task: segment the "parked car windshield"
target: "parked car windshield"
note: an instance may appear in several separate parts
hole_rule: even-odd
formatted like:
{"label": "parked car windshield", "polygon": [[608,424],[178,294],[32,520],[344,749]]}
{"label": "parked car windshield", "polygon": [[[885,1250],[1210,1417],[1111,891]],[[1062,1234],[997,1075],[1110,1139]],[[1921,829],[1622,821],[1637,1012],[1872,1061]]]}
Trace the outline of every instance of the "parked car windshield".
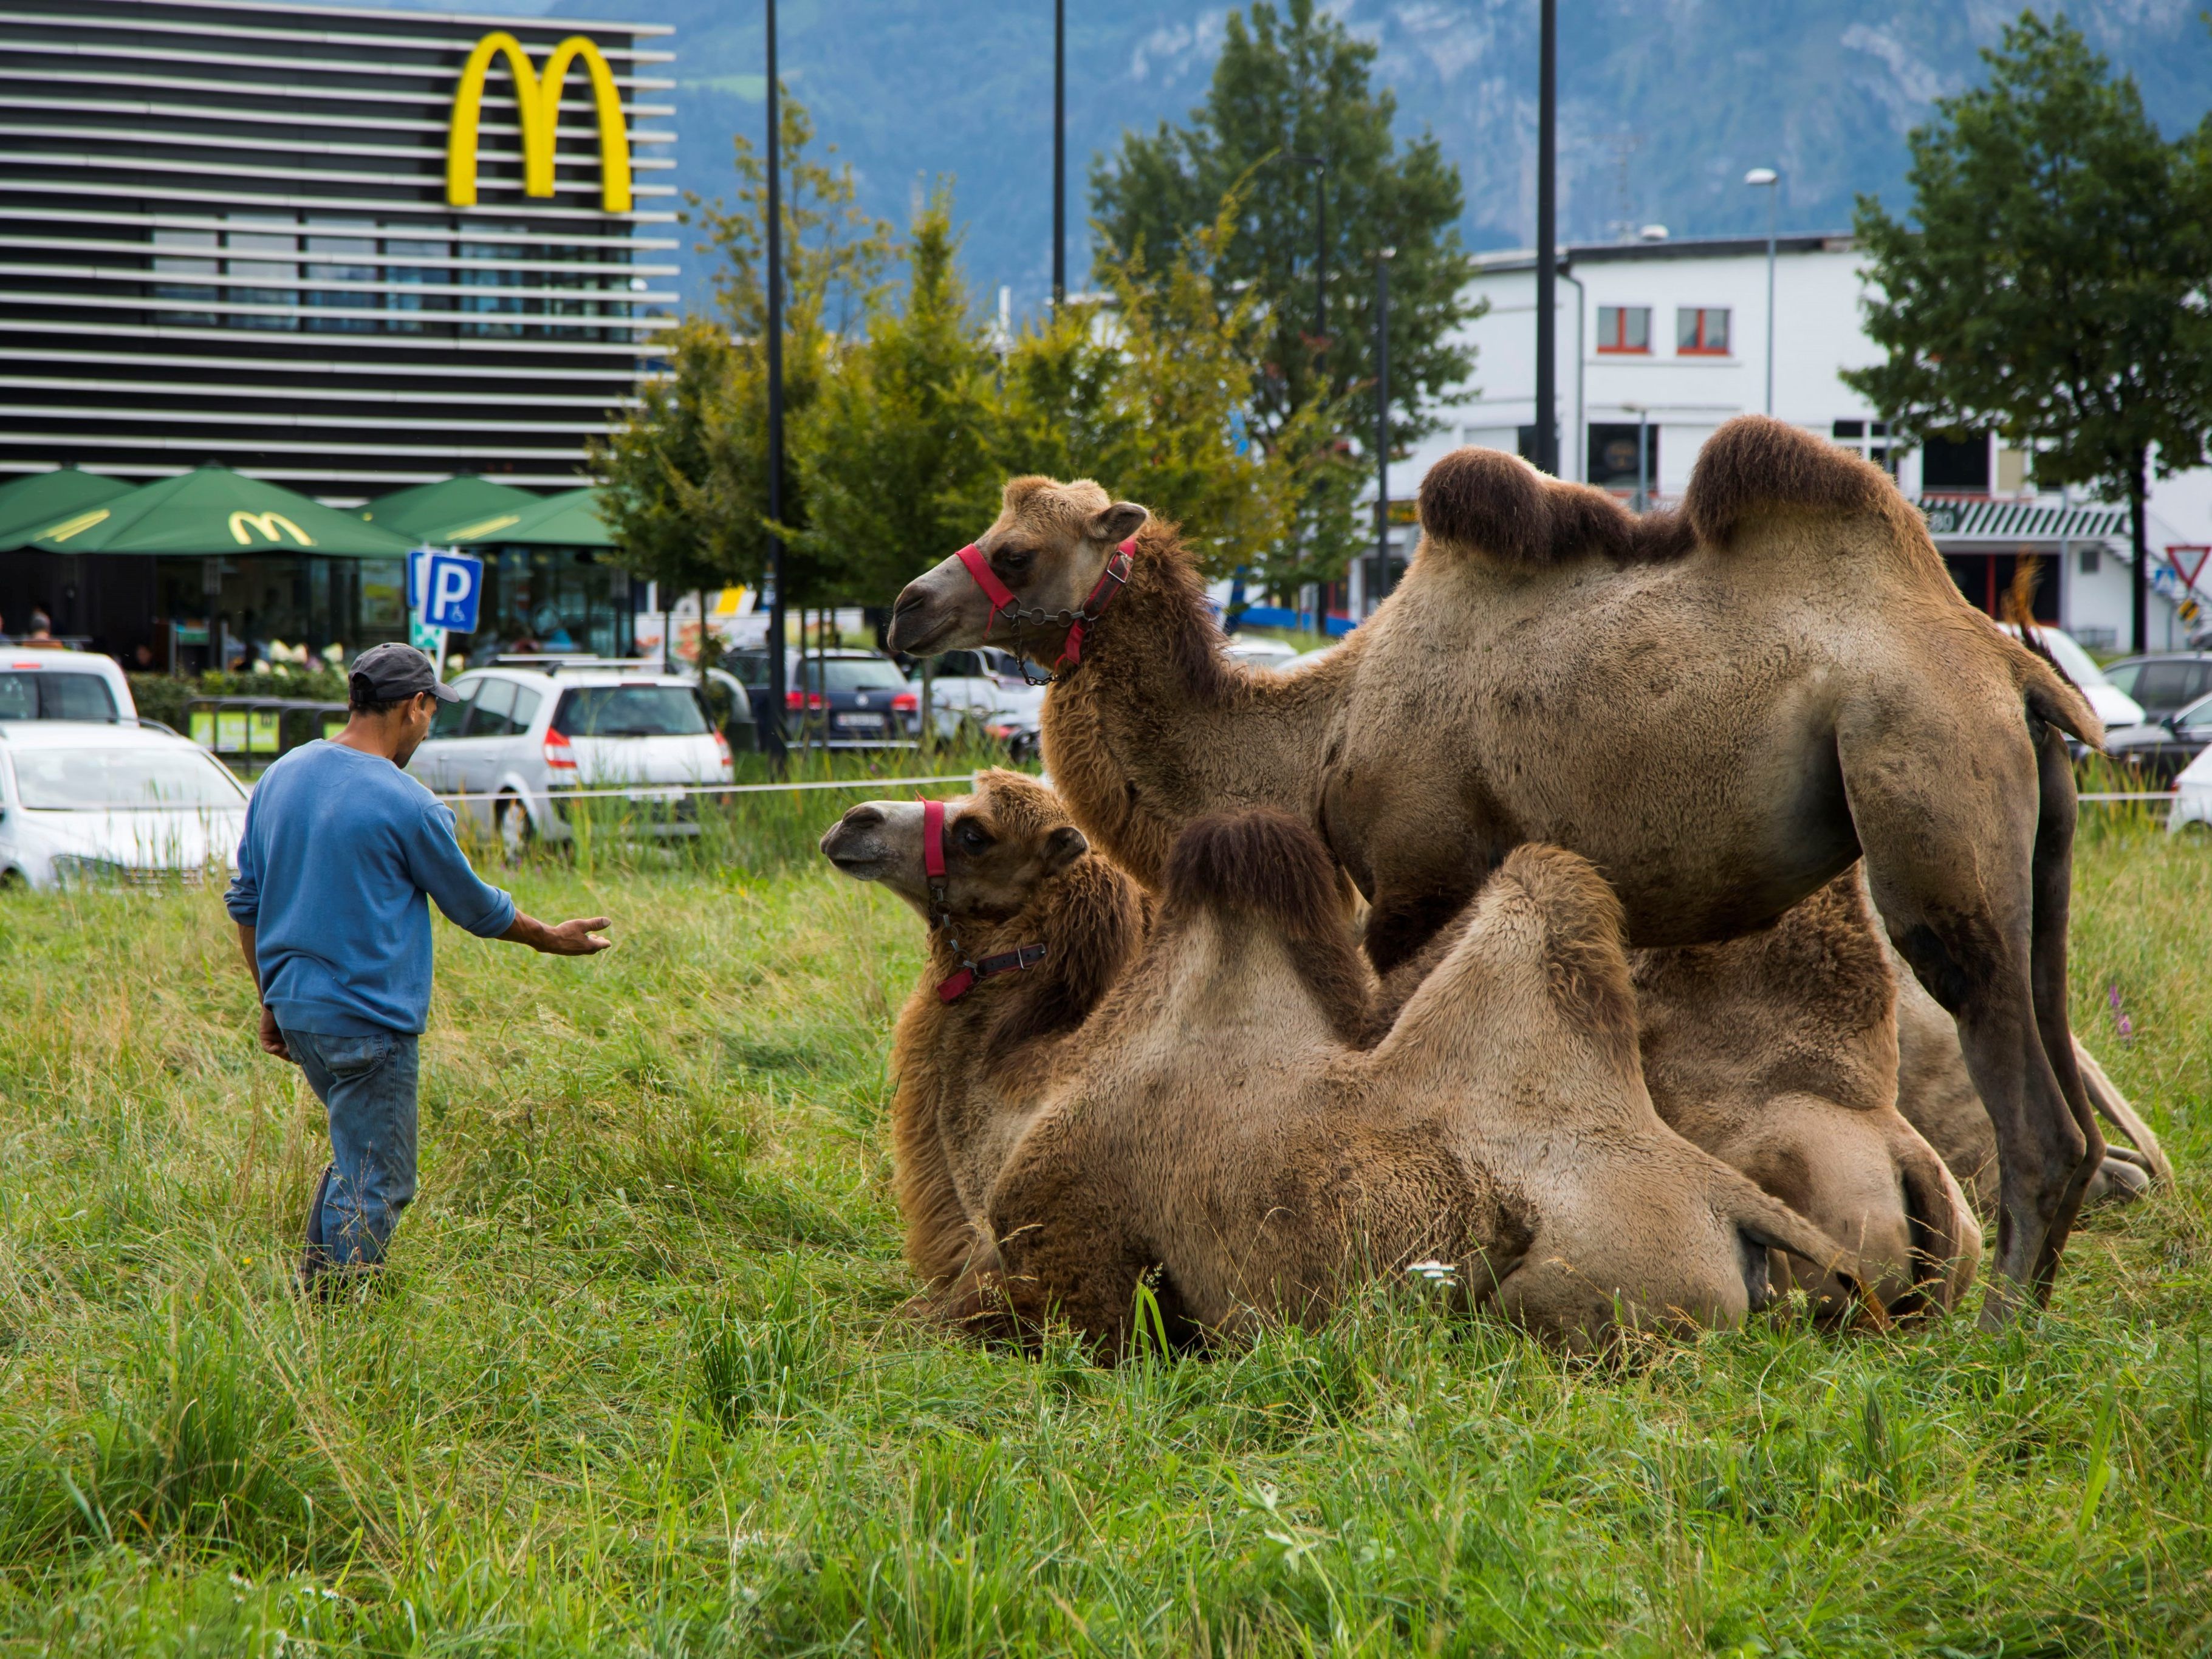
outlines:
{"label": "parked car windshield", "polygon": [[98,750],[15,750],[13,763],[22,805],[32,810],[88,810],[160,807],[180,808],[236,807],[245,799],[243,791],[220,763],[200,753],[182,749]]}
{"label": "parked car windshield", "polygon": [[710,728],[696,694],[687,686],[623,685],[572,688],[563,691],[553,720],[553,728],[569,737],[649,737],[704,735]]}
{"label": "parked car windshield", "polygon": [[0,720],[64,720],[111,721],[118,717],[117,705],[105,679],[94,672],[35,671],[32,672],[0,672]]}
{"label": "parked car windshield", "polygon": [[906,690],[908,684],[896,665],[887,659],[832,658],[825,660],[808,659],[804,665],[804,684],[809,690],[826,690],[830,694],[884,690],[897,691]]}

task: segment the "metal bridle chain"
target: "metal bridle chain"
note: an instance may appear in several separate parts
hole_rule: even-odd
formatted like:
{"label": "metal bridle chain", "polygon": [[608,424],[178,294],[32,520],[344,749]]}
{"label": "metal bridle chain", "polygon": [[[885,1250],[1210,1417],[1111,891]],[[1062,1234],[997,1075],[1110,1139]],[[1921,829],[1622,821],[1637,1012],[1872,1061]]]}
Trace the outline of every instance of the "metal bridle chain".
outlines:
{"label": "metal bridle chain", "polygon": [[[1042,607],[1026,610],[1016,605],[994,611],[994,622],[1003,617],[1011,623],[1009,632],[1016,640],[1024,629],[1059,626],[1066,630],[1079,623],[1088,624],[1101,620],[1105,612],[1080,609],[1053,611]],[[1065,676],[1056,669],[1047,671],[1040,677],[1032,673],[1030,659],[1018,647],[1013,653],[1026,685],[1034,687],[1054,684]]]}
{"label": "metal bridle chain", "polygon": [[928,923],[933,931],[941,932],[954,957],[958,968],[965,969],[980,980],[983,975],[980,964],[969,957],[954,932],[949,904],[948,882],[933,880],[927,884],[932,907]]}

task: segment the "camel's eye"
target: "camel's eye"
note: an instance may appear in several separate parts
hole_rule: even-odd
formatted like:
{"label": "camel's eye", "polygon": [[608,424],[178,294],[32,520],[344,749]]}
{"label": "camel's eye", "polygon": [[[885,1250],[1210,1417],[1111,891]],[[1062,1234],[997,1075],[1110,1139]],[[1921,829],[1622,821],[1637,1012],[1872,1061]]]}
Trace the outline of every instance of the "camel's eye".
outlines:
{"label": "camel's eye", "polygon": [[969,854],[979,854],[991,846],[991,838],[981,827],[971,820],[961,822],[955,830],[955,838],[961,850]]}
{"label": "camel's eye", "polygon": [[1029,549],[1006,549],[997,554],[993,561],[1005,571],[1012,574],[1020,574],[1028,570],[1033,563],[1036,556],[1035,550]]}

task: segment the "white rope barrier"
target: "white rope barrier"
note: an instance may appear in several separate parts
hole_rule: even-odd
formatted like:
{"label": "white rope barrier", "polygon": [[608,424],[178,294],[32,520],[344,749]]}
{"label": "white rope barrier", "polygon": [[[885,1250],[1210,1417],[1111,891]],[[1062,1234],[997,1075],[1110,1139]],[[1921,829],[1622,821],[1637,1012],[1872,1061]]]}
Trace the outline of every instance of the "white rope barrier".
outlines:
{"label": "white rope barrier", "polygon": [[[866,778],[741,785],[633,784],[592,789],[542,788],[534,792],[549,801],[599,799],[620,799],[643,804],[690,795],[728,795],[822,790],[916,787],[951,783],[973,784],[975,773],[916,778]],[[434,793],[444,802],[491,801],[518,797],[515,790],[480,793]]]}

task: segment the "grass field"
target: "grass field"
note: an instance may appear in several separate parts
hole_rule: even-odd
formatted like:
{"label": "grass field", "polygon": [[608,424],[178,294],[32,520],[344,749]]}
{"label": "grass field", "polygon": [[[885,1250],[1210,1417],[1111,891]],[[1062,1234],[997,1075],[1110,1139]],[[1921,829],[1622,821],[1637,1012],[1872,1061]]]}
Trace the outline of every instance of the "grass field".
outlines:
{"label": "grass field", "polygon": [[0,906],[0,1651],[86,1654],[1256,1653],[2167,1655],[2212,1650],[2209,1156],[2212,1152],[2212,848],[2137,827],[2090,836],[2078,862],[2074,997],[2078,1025],[2169,1139],[2182,1188],[2088,1224],[2047,1317],[1992,1340],[1970,1324],[1836,1337],[1784,1316],[1597,1368],[1568,1363],[1488,1321],[1455,1322],[1407,1291],[1379,1292],[1317,1334],[1279,1334],[1232,1358],[1097,1372],[1065,1351],[1035,1360],[979,1353],[908,1327],[884,1139],[886,1033],[919,963],[919,927],[890,901],[811,866],[804,848],[845,802],[817,796],[795,811],[762,807],[715,858],[664,860],[604,844],[512,878],[534,914],[611,913],[620,948],[591,962],[556,962],[440,929],[440,993],[425,1051],[424,1194],[401,1231],[389,1292],[361,1305],[307,1312],[287,1291],[301,1215],[321,1158],[319,1112],[295,1073],[256,1052],[248,985],[215,895],[33,896]]}

